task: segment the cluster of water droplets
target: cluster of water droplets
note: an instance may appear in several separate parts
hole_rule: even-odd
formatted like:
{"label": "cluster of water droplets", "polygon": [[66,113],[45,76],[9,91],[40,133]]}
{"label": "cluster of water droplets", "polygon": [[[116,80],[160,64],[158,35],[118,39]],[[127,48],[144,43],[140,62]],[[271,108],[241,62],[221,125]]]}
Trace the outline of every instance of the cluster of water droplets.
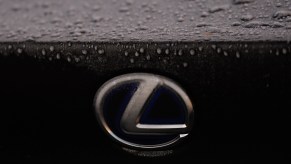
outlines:
{"label": "cluster of water droplets", "polygon": [[[106,54],[104,47],[104,45],[101,46],[87,43],[88,44],[82,43],[63,42],[61,43],[52,43],[50,46],[48,43],[26,42],[21,42],[23,43],[6,44],[8,43],[0,44],[0,55],[9,56],[9,55],[24,56],[28,56],[36,58],[36,59],[54,61],[65,61],[70,63],[72,62],[76,63],[83,62],[90,62],[90,58],[94,57],[101,58],[105,58]],[[26,45],[28,45],[28,49],[27,47]]]}
{"label": "cluster of water droplets", "polygon": [[[2,21],[0,27],[0,40],[74,40],[78,41],[107,40],[167,40],[171,39],[178,40],[188,40],[192,39],[201,40],[242,39],[246,40],[250,39],[289,39],[289,35],[291,27],[291,2],[287,0],[268,0],[264,1],[254,0],[197,0],[165,1],[151,0],[147,1],[127,0],[90,1],[90,0],[79,1],[61,0],[63,1],[55,0],[48,1],[42,0],[31,0],[31,4],[20,0],[12,1],[1,1],[0,10],[0,18]],[[279,27],[282,30],[274,30]]]}
{"label": "cluster of water droplets", "polygon": [[[193,68],[195,62],[203,61],[207,58],[211,60],[213,58],[230,58],[234,61],[243,61],[249,58],[253,54],[265,56],[267,55],[271,57],[290,56],[291,50],[287,43],[285,47],[277,46],[271,47],[273,46],[263,45],[266,47],[259,48],[252,43],[244,42],[246,43],[228,44],[212,42],[212,44],[196,43],[159,43],[139,44],[129,43],[131,44],[123,43],[89,43],[71,42],[55,43],[50,45],[46,44],[31,42],[36,44],[27,43],[27,46],[24,42],[17,44],[10,44],[0,45],[0,55],[9,56],[9,55],[26,56],[30,56],[40,60],[57,61],[64,61],[70,63],[90,63],[94,65],[103,64],[113,63],[117,62],[116,59],[124,64],[128,64],[128,67],[135,66],[151,67],[154,65],[159,65],[159,67],[171,67],[175,66],[179,69],[186,68]],[[106,51],[109,47],[110,51]]]}

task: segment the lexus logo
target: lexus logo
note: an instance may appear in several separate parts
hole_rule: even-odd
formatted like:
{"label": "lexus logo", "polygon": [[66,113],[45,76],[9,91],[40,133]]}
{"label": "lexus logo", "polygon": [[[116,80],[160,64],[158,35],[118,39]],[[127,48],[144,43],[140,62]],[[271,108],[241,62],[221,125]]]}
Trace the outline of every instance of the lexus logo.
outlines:
{"label": "lexus logo", "polygon": [[172,145],[186,136],[187,136],[191,129],[193,117],[193,107],[189,98],[180,86],[168,78],[156,75],[143,73],[134,73],[120,76],[114,78],[105,83],[98,91],[95,97],[94,105],[99,123],[110,136],[117,141],[127,146],[135,148],[162,148]]}

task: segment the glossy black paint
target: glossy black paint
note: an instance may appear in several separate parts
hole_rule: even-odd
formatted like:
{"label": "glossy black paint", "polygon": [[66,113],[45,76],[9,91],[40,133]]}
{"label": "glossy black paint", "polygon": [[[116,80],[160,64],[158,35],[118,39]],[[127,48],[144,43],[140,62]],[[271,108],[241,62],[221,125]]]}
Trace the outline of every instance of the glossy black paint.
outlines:
{"label": "glossy black paint", "polygon": [[[146,162],[157,160],[164,162],[172,161],[177,162],[193,161],[193,163],[259,163],[265,162],[290,163],[290,135],[289,131],[291,123],[290,101],[291,85],[291,57],[290,44],[285,42],[207,42],[142,43],[125,42],[119,43],[52,43],[22,42],[20,43],[0,43],[0,86],[1,102],[0,119],[1,134],[3,138],[0,142],[1,160],[20,161],[34,160],[40,162],[90,162],[95,163],[102,159],[109,161],[127,162],[131,161]],[[92,105],[95,93],[102,84],[115,76],[131,72],[146,72],[158,74],[168,77],[176,81],[186,90],[194,105],[195,111],[195,118],[193,130],[188,139],[178,147],[173,148],[174,154],[164,157],[142,157],[125,152],[105,134],[98,125]],[[105,51],[100,54],[94,47]],[[49,46],[54,46],[54,51],[49,51]],[[81,60],[76,62],[73,57],[77,57]],[[169,54],[165,53],[166,48],[170,50]],[[190,54],[191,49],[195,51],[194,55]],[[144,52],[140,53],[140,48],[144,48]],[[161,53],[157,53],[157,49],[161,49]],[[128,57],[123,54],[128,51]],[[148,54],[151,60],[146,60]],[[43,56],[43,49],[47,52]],[[57,59],[58,52],[61,57]],[[83,53],[84,48],[88,53]]]}

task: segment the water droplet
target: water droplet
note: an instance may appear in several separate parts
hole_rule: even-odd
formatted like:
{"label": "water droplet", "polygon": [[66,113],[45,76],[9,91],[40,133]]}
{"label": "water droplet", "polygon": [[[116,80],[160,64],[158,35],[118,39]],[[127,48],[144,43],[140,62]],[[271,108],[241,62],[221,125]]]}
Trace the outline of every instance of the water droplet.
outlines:
{"label": "water droplet", "polygon": [[60,54],[58,52],[56,55],[56,59],[60,59]]}
{"label": "water droplet", "polygon": [[41,51],[42,55],[44,55],[45,57],[46,53],[45,49],[42,49]]}
{"label": "water droplet", "polygon": [[95,4],[92,8],[93,11],[98,11],[102,8],[100,6],[96,5]]}
{"label": "water droplet", "polygon": [[246,28],[254,28],[264,26],[270,26],[270,23],[267,23],[259,21],[251,21],[247,23],[243,26]]}
{"label": "water droplet", "polygon": [[203,11],[201,15],[201,17],[205,17],[209,16],[209,13],[204,11]]}
{"label": "water droplet", "polygon": [[119,10],[119,12],[128,12],[129,10],[129,8],[127,7],[120,7]]}
{"label": "water droplet", "polygon": [[84,49],[83,51],[82,49],[82,53],[83,55],[87,55],[88,51],[87,53],[87,50]]}
{"label": "water droplet", "polygon": [[183,51],[181,50],[179,50],[178,53],[179,56],[182,56],[183,55]]}
{"label": "water droplet", "polygon": [[188,63],[184,62],[183,64],[183,68],[184,66],[185,68],[188,67]]}
{"label": "water droplet", "polygon": [[270,86],[270,84],[268,82],[266,85],[266,88],[269,88]]}
{"label": "water droplet", "polygon": [[201,22],[197,24],[196,23],[196,27],[201,27],[212,26],[212,24],[205,22]]}
{"label": "water droplet", "polygon": [[242,24],[239,22],[234,22],[230,25],[235,26],[240,26]]}
{"label": "water droplet", "polygon": [[245,4],[250,3],[256,1],[254,0],[233,0],[233,3],[236,5],[241,4]]}
{"label": "water droplet", "polygon": [[285,25],[279,22],[274,22],[271,26],[271,27],[276,28],[280,28],[285,26]]}
{"label": "water droplet", "polygon": [[240,58],[240,53],[238,52],[236,52],[236,58]]}
{"label": "water droplet", "polygon": [[279,49],[278,51],[277,49],[275,55],[278,56],[280,55]]}
{"label": "water droplet", "polygon": [[134,59],[132,57],[130,60],[130,63],[134,63]]}
{"label": "water droplet", "polygon": [[12,49],[12,45],[8,45],[8,48],[9,50]]}
{"label": "water droplet", "polygon": [[137,52],[135,52],[135,56],[138,57],[139,55],[139,53]]}
{"label": "water droplet", "polygon": [[95,23],[100,22],[103,20],[103,17],[102,17],[98,15],[93,15],[91,21]]}
{"label": "water droplet", "polygon": [[222,49],[221,48],[217,48],[217,53],[221,53],[222,51]]}
{"label": "water droplet", "polygon": [[146,57],[147,60],[150,60],[150,56],[148,54]]}
{"label": "water droplet", "polygon": [[106,52],[102,49],[99,49],[98,52],[100,55],[104,54]]}
{"label": "water droplet", "polygon": [[209,9],[209,12],[212,13],[213,13],[226,10],[230,8],[230,6],[228,5],[222,5],[218,6],[214,6]]}
{"label": "water droplet", "polygon": [[126,56],[128,56],[128,52],[126,50],[124,54]]}
{"label": "water droplet", "polygon": [[228,54],[225,50],[223,54],[225,55],[223,56],[228,56]]}
{"label": "water droplet", "polygon": [[132,5],[134,2],[134,0],[126,0],[126,5]]}
{"label": "water droplet", "polygon": [[144,48],[140,48],[139,52],[140,50],[140,53],[144,53]]}
{"label": "water droplet", "polygon": [[195,55],[195,52],[192,48],[190,51],[190,55]]}
{"label": "water droplet", "polygon": [[254,17],[252,15],[248,14],[244,15],[242,15],[241,20],[244,21],[250,21],[254,19]]}
{"label": "water droplet", "polygon": [[169,52],[169,49],[166,49],[165,51],[165,55],[166,53],[168,56]]}
{"label": "water droplet", "polygon": [[163,53],[162,52],[162,51],[159,47],[157,50],[158,55],[159,54]]}
{"label": "water droplet", "polygon": [[21,54],[23,51],[21,48],[18,48],[17,51],[17,53]]}
{"label": "water droplet", "polygon": [[136,28],[138,29],[136,30],[144,31],[149,29],[149,27],[145,26],[140,26]]}
{"label": "water droplet", "polygon": [[62,22],[62,19],[56,17],[51,20],[49,21],[53,24],[57,24]]}
{"label": "water droplet", "polygon": [[74,61],[78,63],[80,60],[81,59],[77,57],[73,58],[76,60]]}
{"label": "water droplet", "polygon": [[69,57],[67,57],[67,61],[70,62],[71,62],[71,58]]}
{"label": "water droplet", "polygon": [[282,3],[278,2],[277,2],[275,6],[277,7],[281,7],[282,5]]}
{"label": "water droplet", "polygon": [[183,22],[184,20],[184,18],[182,17],[180,17],[176,20],[179,22]]}
{"label": "water droplet", "polygon": [[54,51],[54,47],[53,46],[49,46],[51,47],[49,48],[52,53]]}
{"label": "water droplet", "polygon": [[285,56],[287,53],[287,49],[283,48],[282,51],[282,52]]}

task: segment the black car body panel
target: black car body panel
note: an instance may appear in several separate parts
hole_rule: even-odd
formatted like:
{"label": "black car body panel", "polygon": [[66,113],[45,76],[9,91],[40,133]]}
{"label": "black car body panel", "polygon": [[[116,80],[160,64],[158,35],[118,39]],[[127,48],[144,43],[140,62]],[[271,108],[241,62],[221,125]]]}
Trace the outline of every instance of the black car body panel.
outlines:
{"label": "black car body panel", "polygon": [[[0,3],[2,27],[0,31],[0,53],[1,133],[4,138],[0,142],[1,160],[51,162],[62,161],[69,162],[97,162],[101,160],[125,162],[133,161],[142,162],[161,161],[213,163],[259,163],[265,162],[290,163],[290,136],[289,131],[291,123],[290,101],[291,85],[291,73],[290,18],[290,3],[286,1],[192,1],[188,0],[174,1],[103,1],[59,1],[29,0],[30,4],[23,1],[2,1]],[[195,115],[193,129],[186,141],[170,149],[150,151],[134,150],[124,147],[110,139],[98,125],[92,103],[96,92],[103,83],[116,76],[135,72],[153,73],[171,78],[183,87],[194,104]],[[255,18],[241,18],[242,13],[248,13]],[[144,18],[150,20],[154,17],[153,21],[143,24]],[[167,18],[170,13],[175,18]],[[57,6],[62,2],[64,6]]]}

